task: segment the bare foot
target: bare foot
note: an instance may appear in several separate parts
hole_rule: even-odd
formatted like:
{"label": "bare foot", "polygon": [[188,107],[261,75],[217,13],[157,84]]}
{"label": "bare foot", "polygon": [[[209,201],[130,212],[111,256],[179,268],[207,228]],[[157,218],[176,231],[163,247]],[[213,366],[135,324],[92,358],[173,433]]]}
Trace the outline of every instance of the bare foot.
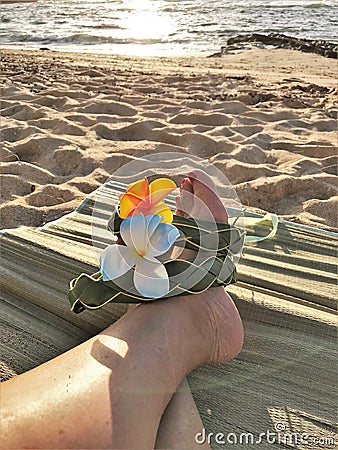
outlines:
{"label": "bare foot", "polygon": [[[234,358],[240,351],[242,347],[244,337],[242,323],[238,311],[231,298],[222,286],[215,288],[211,288],[205,293],[194,296],[186,296],[185,298],[190,301],[195,314],[200,313],[199,317],[201,328],[205,334],[211,336],[210,353],[205,363],[219,362],[223,362]],[[215,186],[211,178],[204,172],[200,170],[194,170],[182,181],[180,194],[176,199],[176,203],[177,207],[176,214],[186,217],[192,217],[200,219],[207,219],[213,216],[216,221],[227,223],[228,219],[228,214],[220,199]]]}
{"label": "bare foot", "polygon": [[[233,358],[239,353],[242,347],[244,337],[242,323],[238,311],[231,298],[223,287],[211,288],[205,293],[195,295],[183,296],[170,300],[178,303],[189,302],[192,316],[196,316],[196,324],[206,341],[210,341],[206,357],[202,363],[224,362]],[[180,194],[176,199],[176,214],[181,216],[207,220],[213,217],[218,222],[228,223],[228,214],[217,192],[217,188],[211,178],[203,171],[197,169],[190,172],[182,181]],[[193,257],[196,253],[191,250],[183,250],[175,247],[170,255],[174,260],[177,256],[183,259]],[[129,312],[139,305],[128,305]]]}

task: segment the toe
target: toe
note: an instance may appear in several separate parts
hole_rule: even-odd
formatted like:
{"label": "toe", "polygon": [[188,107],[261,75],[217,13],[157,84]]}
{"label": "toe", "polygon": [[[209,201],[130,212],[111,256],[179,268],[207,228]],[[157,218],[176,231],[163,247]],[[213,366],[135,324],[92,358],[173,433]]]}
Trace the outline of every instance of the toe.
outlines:
{"label": "toe", "polygon": [[193,190],[192,181],[188,178],[184,178],[181,183],[180,194],[176,199],[176,205],[177,207],[176,214],[186,217],[190,217],[194,205]]}
{"label": "toe", "polygon": [[218,196],[217,189],[215,184],[210,176],[205,172],[199,169],[195,169],[193,170],[187,174],[188,180],[189,178],[192,182],[195,180],[197,180],[201,182]]}
{"label": "toe", "polygon": [[196,169],[188,174],[193,189],[193,193],[197,200],[194,202],[194,206],[190,212],[190,216],[202,219],[210,220],[210,216],[212,216],[218,221],[227,223],[228,219],[228,214],[218,194],[215,184],[208,174],[200,170]]}
{"label": "toe", "polygon": [[176,215],[186,217],[186,218],[190,216],[188,214],[184,212],[183,205],[181,203],[181,197],[179,196],[177,196],[175,200],[176,202],[176,209],[175,213]]}

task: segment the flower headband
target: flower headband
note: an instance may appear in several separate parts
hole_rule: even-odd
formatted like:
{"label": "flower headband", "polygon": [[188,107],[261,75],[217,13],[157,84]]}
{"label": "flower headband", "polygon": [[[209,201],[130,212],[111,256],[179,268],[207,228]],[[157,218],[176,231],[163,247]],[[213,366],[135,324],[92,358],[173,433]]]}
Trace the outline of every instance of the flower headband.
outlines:
{"label": "flower headband", "polygon": [[[126,192],[120,196],[119,208],[114,211],[108,222],[108,228],[118,239],[116,244],[107,246],[100,256],[100,271],[92,275],[82,274],[70,282],[69,298],[73,311],[78,313],[86,309],[97,309],[110,302],[123,303],[136,303],[179,295],[196,294],[204,291],[213,286],[227,285],[236,281],[236,268],[230,256],[239,252],[243,245],[244,233],[236,227],[224,223],[208,221],[174,215],[170,209],[163,201],[165,197],[176,189],[176,185],[171,179],[159,178],[149,184],[147,178],[128,185]],[[174,246],[197,251],[195,258],[183,259],[171,259],[169,252]]]}

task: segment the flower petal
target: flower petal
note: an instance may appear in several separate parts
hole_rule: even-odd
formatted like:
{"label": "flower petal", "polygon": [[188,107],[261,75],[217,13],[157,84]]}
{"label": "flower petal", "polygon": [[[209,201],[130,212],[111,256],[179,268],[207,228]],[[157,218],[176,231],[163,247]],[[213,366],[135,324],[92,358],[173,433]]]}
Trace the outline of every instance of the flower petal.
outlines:
{"label": "flower petal", "polygon": [[152,214],[151,215],[147,215],[145,218],[146,222],[147,234],[149,240],[150,240],[154,232],[160,223],[162,218],[158,215]]}
{"label": "flower petal", "polygon": [[171,223],[173,219],[173,214],[169,207],[163,202],[159,203],[156,206],[152,207],[152,211],[151,209],[152,214],[155,214],[163,217],[162,222]]}
{"label": "flower petal", "polygon": [[127,193],[130,193],[141,199],[142,199],[146,198],[149,194],[149,186],[147,178],[144,178],[128,185],[127,189]]}
{"label": "flower petal", "polygon": [[142,213],[145,217],[146,216],[153,213],[151,211],[151,206],[149,202],[149,196],[142,200],[141,200],[133,212],[134,215],[138,215]]}
{"label": "flower petal", "polygon": [[170,249],[173,244],[180,234],[177,228],[170,224],[164,223],[160,223],[150,238],[150,244],[148,250],[147,256],[152,257],[161,255]]}
{"label": "flower petal", "polygon": [[159,178],[150,183],[149,188],[149,193],[152,206],[153,205],[155,205],[160,202],[171,192],[177,188],[176,184],[171,180],[167,178]]}
{"label": "flower petal", "polygon": [[127,247],[118,244],[114,244],[107,247],[102,253],[100,259],[100,270],[103,276],[103,281],[113,280],[121,276],[126,273],[129,269],[135,265],[139,257],[133,250]]}
{"label": "flower petal", "polygon": [[127,193],[120,196],[120,217],[122,218],[126,218],[132,214],[141,201],[140,199],[132,194]]}
{"label": "flower petal", "polygon": [[165,295],[169,292],[169,280],[167,272],[164,265],[156,259],[150,258],[140,258],[137,263],[135,268],[134,279],[135,287],[139,293],[145,297],[153,298],[157,298],[161,297]]}
{"label": "flower petal", "polygon": [[148,242],[147,233],[146,221],[145,217],[142,213],[139,215],[133,215],[122,221],[120,228],[121,237],[125,243],[129,248],[133,249],[142,256],[146,255],[147,251],[147,246]]}

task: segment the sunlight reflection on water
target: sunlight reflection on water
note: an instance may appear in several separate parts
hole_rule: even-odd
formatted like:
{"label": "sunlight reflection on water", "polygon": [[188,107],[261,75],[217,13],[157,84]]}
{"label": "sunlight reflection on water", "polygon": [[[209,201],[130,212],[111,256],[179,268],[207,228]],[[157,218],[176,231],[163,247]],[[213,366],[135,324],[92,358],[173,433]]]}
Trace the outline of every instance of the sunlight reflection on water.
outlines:
{"label": "sunlight reflection on water", "polygon": [[260,0],[238,1],[230,0],[181,0],[118,0],[114,1],[92,0],[40,0],[35,3],[2,4],[0,39],[0,43],[5,46],[17,46],[28,48],[46,46],[50,49],[150,55],[160,55],[208,52],[219,50],[229,37],[240,33],[263,32],[277,32],[299,37],[335,40],[338,26],[338,7],[335,0],[318,1],[314,0],[282,0],[278,1]]}

